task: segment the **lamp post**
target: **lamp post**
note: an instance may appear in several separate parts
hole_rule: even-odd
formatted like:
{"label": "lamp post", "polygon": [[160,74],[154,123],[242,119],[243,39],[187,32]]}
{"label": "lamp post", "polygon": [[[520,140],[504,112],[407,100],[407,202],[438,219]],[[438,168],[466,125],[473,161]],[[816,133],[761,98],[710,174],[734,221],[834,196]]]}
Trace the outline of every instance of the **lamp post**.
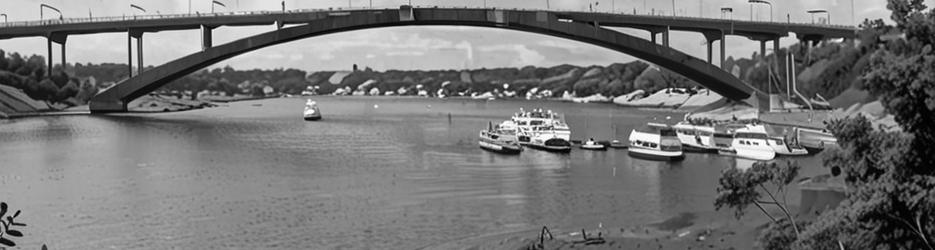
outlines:
{"label": "lamp post", "polygon": [[725,14],[729,16],[730,17],[728,19],[732,20],[732,15],[733,9],[728,7],[724,7],[720,9],[721,13],[721,18],[724,19]]}
{"label": "lamp post", "polygon": [[216,0],[212,0],[211,8],[211,12],[214,13],[214,7],[215,5],[219,5],[226,8],[226,5]]}
{"label": "lamp post", "polygon": [[148,12],[143,8],[139,6],[134,4],[130,4],[130,7],[134,9],[136,9],[143,12],[144,13]]}
{"label": "lamp post", "polygon": [[672,15],[675,16],[676,16],[676,9],[675,0],[672,0],[672,11],[673,9]]}
{"label": "lamp post", "polygon": [[752,18],[752,4],[756,3],[765,4],[769,6],[770,14],[770,21],[771,23],[773,19],[772,14],[772,7],[771,3],[765,0],[749,0],[748,3],[751,3],[751,20]]}
{"label": "lamp post", "polygon": [[56,11],[60,16],[60,20],[63,19],[63,16],[61,11],[59,10],[58,9],[46,4],[40,4],[40,20],[43,19],[44,13],[43,14],[43,9],[46,8]]}
{"label": "lamp post", "polygon": [[815,23],[815,19],[814,16],[816,13],[819,14],[826,14],[826,17],[829,24],[830,24],[830,13],[826,10],[820,9],[816,9],[814,10],[808,10],[807,13],[809,13],[811,16],[811,23],[813,24]]}

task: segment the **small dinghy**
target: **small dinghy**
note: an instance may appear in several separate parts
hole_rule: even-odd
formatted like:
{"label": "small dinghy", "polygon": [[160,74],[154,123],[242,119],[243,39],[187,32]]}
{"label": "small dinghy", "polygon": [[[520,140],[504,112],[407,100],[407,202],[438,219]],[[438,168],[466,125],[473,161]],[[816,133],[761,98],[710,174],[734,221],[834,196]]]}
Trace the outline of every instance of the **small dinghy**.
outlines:
{"label": "small dinghy", "polygon": [[628,143],[622,142],[618,140],[612,140],[609,145],[610,148],[619,149],[624,149],[628,148]]}
{"label": "small dinghy", "polygon": [[309,121],[313,121],[322,119],[322,117],[319,109],[316,102],[311,100],[312,99],[308,99],[305,106],[304,113],[303,111],[304,120]]}
{"label": "small dinghy", "polygon": [[607,146],[603,144],[597,142],[593,140],[593,138],[587,141],[583,142],[580,146],[581,149],[588,150],[607,150]]}

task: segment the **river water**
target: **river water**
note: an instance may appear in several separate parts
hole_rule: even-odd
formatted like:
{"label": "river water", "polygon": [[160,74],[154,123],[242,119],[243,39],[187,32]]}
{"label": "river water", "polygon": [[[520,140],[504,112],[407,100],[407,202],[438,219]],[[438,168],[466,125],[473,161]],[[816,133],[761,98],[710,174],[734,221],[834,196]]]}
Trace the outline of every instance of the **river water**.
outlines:
{"label": "river water", "polygon": [[[612,105],[527,101],[483,101],[459,99],[316,97],[325,119],[314,123],[300,119],[305,99],[289,98],[239,102],[215,108],[175,113],[46,117],[0,120],[0,201],[6,201],[12,211],[23,210],[17,220],[26,224],[23,238],[12,238],[20,246],[35,249],[45,243],[53,249],[218,248],[353,248],[412,249],[480,235],[528,230],[543,226],[566,229],[644,225],[687,212],[712,211],[716,185],[721,169],[738,165],[737,159],[717,155],[689,154],[683,162],[663,163],[629,158],[624,149],[601,152],[574,150],[569,155],[527,150],[518,156],[498,155],[477,148],[477,133],[490,121],[500,122],[519,110],[540,107],[565,114],[574,139],[626,139],[630,130],[652,120],[681,119],[683,113],[617,107]],[[818,157],[798,158],[805,174],[823,172]]]}

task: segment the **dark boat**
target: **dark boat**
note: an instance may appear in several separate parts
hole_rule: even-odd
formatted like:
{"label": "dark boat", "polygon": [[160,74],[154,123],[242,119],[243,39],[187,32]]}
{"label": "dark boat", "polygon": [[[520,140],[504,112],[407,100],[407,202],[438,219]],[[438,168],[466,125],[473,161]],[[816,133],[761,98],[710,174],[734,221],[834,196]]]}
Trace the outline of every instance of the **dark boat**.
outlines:
{"label": "dark boat", "polygon": [[553,152],[567,153],[571,151],[572,146],[570,142],[566,140],[559,138],[552,138],[540,143],[538,139],[534,140],[529,144],[525,145],[532,148]]}

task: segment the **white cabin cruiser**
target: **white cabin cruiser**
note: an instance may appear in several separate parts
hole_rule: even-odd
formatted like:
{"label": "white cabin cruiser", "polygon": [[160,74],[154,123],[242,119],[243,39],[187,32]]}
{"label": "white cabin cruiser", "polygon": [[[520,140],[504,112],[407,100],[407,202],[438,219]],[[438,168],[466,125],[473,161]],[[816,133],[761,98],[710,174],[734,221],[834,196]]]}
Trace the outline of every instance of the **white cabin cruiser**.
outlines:
{"label": "white cabin cruiser", "polygon": [[718,149],[715,139],[715,126],[696,125],[686,122],[681,122],[673,126],[680,141],[683,146],[683,150],[690,152],[713,153],[717,153]]}
{"label": "white cabin cruiser", "polygon": [[746,125],[745,127],[735,130],[732,143],[728,149],[719,149],[719,153],[725,155],[732,155],[755,160],[766,161],[774,159],[776,154],[769,142],[769,137],[763,125]]}
{"label": "white cabin cruiser", "polygon": [[788,142],[784,137],[775,137],[775,136],[768,139],[771,146],[778,156],[779,155],[796,156],[809,154],[808,150],[800,145]]}
{"label": "white cabin cruiser", "polygon": [[304,120],[309,121],[320,120],[322,117],[321,113],[318,107],[316,102],[311,100],[312,99],[308,99],[305,105],[305,108],[303,113],[304,119]]}
{"label": "white cabin cruiser", "polygon": [[679,161],[684,159],[684,155],[682,149],[682,144],[678,138],[675,130],[667,125],[655,123],[649,123],[647,127],[632,130],[629,137],[630,145],[628,149],[628,154],[633,157],[651,160],[668,161]]}

